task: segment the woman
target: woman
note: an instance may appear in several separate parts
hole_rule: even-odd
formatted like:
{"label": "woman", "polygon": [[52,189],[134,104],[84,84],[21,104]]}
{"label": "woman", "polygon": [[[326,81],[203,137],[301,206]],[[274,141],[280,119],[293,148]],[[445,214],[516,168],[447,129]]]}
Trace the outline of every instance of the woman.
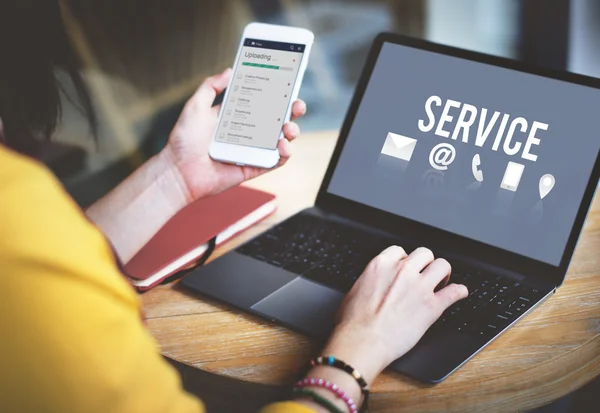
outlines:
{"label": "woman", "polygon": [[[110,243],[123,263],[128,261],[169,218],[190,202],[229,188],[264,172],[258,169],[220,164],[209,159],[208,146],[217,121],[217,109],[211,107],[214,97],[227,86],[231,73],[230,69],[205,81],[186,105],[163,150],[143,165],[119,186],[83,213],[44,167],[21,154],[35,145],[35,137],[50,137],[60,112],[54,69],[61,67],[71,74],[94,125],[92,109],[70,53],[57,53],[55,40],[65,41],[57,4],[51,1],[4,0],[0,9],[0,127],[0,338],[0,412],[202,412],[202,403],[182,390],[178,375],[161,357],[154,341],[144,327],[139,299],[120,273]],[[408,351],[447,307],[468,295],[465,286],[449,285],[434,293],[434,289],[450,275],[450,265],[444,259],[434,259],[432,252],[422,247],[408,255],[401,247],[390,246],[371,262],[345,299],[333,334],[321,354],[339,360],[331,366],[328,358],[317,360],[302,387],[297,387],[296,400],[265,406],[263,413],[352,411],[363,402],[364,391],[388,364]],[[291,142],[300,133],[297,125],[289,122],[284,128],[285,138],[279,145],[283,165],[291,153]],[[293,107],[294,118],[305,114],[305,104],[298,100]],[[353,375],[335,366],[342,362],[354,369]]]}

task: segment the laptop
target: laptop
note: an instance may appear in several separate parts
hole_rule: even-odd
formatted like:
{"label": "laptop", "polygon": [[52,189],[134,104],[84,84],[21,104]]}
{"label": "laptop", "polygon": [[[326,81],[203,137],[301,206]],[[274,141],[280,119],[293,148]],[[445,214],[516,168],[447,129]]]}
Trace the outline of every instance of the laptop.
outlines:
{"label": "laptop", "polygon": [[186,276],[182,284],[196,292],[316,338],[325,339],[334,327],[334,318],[342,300],[372,258],[390,245],[401,245],[407,252],[424,245],[453,265],[451,281],[467,285],[470,296],[449,308],[412,350],[389,367],[423,382],[439,383],[548,298],[562,285],[597,185],[600,171],[597,119],[600,106],[600,80],[522,63],[391,34],[381,34],[374,41],[314,206],[295,215],[220,258]]}

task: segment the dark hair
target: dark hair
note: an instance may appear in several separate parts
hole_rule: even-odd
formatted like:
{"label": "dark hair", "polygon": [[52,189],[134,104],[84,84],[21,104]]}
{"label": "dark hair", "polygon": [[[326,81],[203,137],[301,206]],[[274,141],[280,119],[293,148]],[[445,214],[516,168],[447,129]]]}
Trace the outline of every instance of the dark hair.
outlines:
{"label": "dark hair", "polygon": [[88,120],[93,133],[95,134],[97,123],[90,96],[79,71],[80,66],[63,23],[59,0],[0,0],[0,116],[4,125],[4,143],[17,150],[27,153],[34,148],[38,139],[49,139],[53,133],[61,116],[61,95],[62,87],[56,76],[57,70],[63,70],[71,79],[77,93],[78,105]]}

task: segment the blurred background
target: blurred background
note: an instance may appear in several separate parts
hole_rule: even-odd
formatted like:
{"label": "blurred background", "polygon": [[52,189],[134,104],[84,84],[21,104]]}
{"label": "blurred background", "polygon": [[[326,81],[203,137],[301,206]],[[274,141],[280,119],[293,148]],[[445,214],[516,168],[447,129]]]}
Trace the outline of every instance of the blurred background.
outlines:
{"label": "blurred background", "polygon": [[139,165],[162,148],[183,104],[205,77],[221,71],[232,64],[243,28],[252,21],[307,27],[315,33],[316,41],[300,95],[308,103],[309,113],[300,123],[304,132],[339,129],[373,37],[381,31],[391,31],[446,44],[600,77],[600,2],[587,0],[318,0],[64,0],[64,14],[68,33],[75,46],[100,119],[99,139],[94,141],[81,114],[68,98],[70,85],[66,84],[65,115],[54,142],[62,145],[61,156],[50,159],[68,190],[82,206],[87,206],[107,192]]}

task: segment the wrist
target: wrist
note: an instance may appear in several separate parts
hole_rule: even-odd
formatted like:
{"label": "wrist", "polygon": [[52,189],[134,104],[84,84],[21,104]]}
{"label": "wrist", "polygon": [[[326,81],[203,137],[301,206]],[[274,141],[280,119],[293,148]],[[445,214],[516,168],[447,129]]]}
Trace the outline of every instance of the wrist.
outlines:
{"label": "wrist", "polygon": [[322,352],[322,356],[332,356],[343,361],[359,372],[367,383],[370,388],[375,379],[383,370],[386,366],[379,362],[378,357],[373,355],[380,355],[381,353],[373,343],[366,341],[364,335],[357,335],[350,331],[337,328]]}
{"label": "wrist", "polygon": [[101,199],[96,202],[86,210],[86,215],[98,226],[111,242],[122,262],[127,263],[156,233],[167,221],[190,202],[189,197],[182,185],[177,172],[173,167],[164,151],[151,158],[124,181]]}
{"label": "wrist", "polygon": [[156,163],[160,164],[159,168],[164,171],[168,181],[170,182],[169,186],[169,190],[176,192],[175,197],[180,200],[182,204],[182,208],[193,202],[196,198],[191,190],[178,165],[174,154],[173,154],[169,145],[168,145],[153,159]]}

